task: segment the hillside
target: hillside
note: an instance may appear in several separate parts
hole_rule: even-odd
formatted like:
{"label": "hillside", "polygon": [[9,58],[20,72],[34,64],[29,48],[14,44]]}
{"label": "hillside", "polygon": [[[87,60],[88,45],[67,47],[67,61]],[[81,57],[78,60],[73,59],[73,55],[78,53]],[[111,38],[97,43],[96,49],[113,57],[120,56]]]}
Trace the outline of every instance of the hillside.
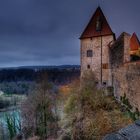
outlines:
{"label": "hillside", "polygon": [[46,72],[48,76],[48,81],[53,83],[58,86],[61,85],[63,85],[69,83],[76,78],[79,78],[80,74],[80,67],[77,65],[65,65],[61,66],[28,66],[20,67],[8,68],[4,68],[0,69],[0,90],[1,90],[6,93],[10,94],[14,93],[19,94],[28,94],[28,91],[32,89],[33,89],[34,85],[40,77],[41,73]]}

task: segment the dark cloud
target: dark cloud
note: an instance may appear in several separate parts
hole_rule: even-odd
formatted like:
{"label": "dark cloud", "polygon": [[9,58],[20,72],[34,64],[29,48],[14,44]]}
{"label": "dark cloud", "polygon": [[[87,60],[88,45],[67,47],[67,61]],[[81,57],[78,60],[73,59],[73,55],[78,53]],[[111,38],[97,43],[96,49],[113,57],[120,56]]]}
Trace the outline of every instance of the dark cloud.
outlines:
{"label": "dark cloud", "polygon": [[139,16],[140,10],[139,6],[140,2],[139,0],[132,1],[132,0],[93,0],[58,0],[60,1],[52,0],[0,0],[0,67],[7,66],[35,65],[50,65],[73,64],[80,64],[80,44],[78,39],[81,33],[95,10],[99,4],[103,10],[113,30],[117,36],[124,31],[131,33],[136,32],[140,37],[140,29],[139,31],[140,20]]}

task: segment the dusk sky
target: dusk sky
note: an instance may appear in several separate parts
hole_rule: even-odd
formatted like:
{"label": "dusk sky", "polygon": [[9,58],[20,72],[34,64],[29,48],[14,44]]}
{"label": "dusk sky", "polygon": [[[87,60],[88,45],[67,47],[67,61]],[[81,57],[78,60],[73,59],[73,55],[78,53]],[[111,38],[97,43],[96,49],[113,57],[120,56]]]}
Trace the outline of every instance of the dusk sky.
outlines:
{"label": "dusk sky", "polygon": [[131,34],[135,31],[140,38],[140,0],[0,0],[0,67],[24,66],[27,65],[49,65],[80,64],[80,43],[79,39],[80,35],[83,31],[89,20],[98,6],[100,5],[113,31],[118,36],[122,32],[127,32]]}

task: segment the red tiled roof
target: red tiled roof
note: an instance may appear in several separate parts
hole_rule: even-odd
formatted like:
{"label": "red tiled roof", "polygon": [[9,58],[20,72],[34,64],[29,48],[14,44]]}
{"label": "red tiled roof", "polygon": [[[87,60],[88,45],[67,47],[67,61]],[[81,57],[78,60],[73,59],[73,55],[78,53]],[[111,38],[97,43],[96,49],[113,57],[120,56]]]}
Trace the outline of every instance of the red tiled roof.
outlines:
{"label": "red tiled roof", "polygon": [[133,51],[138,50],[140,47],[140,43],[138,38],[136,34],[137,33],[133,33],[133,34],[130,40],[130,50]]}
{"label": "red tiled roof", "polygon": [[[106,18],[103,13],[100,7],[98,7],[92,17],[90,21],[82,34],[80,38],[80,39],[85,38],[95,37],[99,36],[103,35],[101,36],[108,35],[114,35],[114,34],[111,29],[106,19]],[[96,31],[96,22],[99,17],[101,18],[102,22],[102,30],[100,31]]]}

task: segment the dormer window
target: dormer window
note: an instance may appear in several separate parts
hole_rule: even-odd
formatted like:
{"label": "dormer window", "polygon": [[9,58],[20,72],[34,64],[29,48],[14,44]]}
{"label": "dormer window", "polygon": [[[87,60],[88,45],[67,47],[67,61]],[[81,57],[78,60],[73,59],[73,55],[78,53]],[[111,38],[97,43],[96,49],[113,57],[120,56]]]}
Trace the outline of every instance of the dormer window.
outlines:
{"label": "dormer window", "polygon": [[102,29],[102,24],[101,17],[99,16],[96,21],[96,31],[101,31]]}

